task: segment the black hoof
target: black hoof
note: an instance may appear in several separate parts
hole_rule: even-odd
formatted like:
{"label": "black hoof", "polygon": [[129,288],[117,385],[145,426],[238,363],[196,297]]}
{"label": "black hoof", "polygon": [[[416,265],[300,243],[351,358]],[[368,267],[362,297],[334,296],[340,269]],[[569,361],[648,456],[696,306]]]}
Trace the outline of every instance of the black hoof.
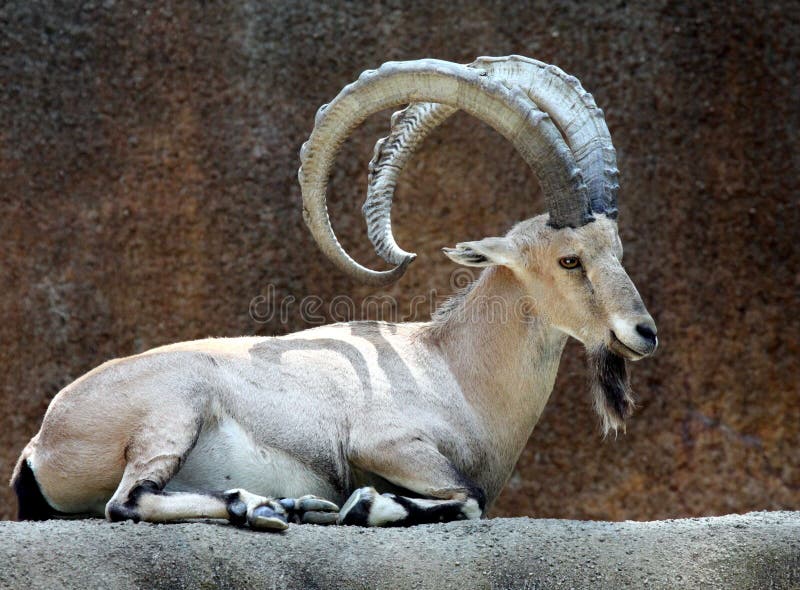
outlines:
{"label": "black hoof", "polygon": [[314,496],[309,495],[298,498],[284,498],[277,500],[286,512],[288,521],[298,524],[315,524],[326,525],[337,523],[339,507],[334,503],[324,499]]}
{"label": "black hoof", "polygon": [[368,522],[371,509],[377,494],[374,488],[363,487],[355,491],[340,510],[338,518],[338,524],[342,525],[359,526],[369,526]]}
{"label": "black hoof", "polygon": [[231,523],[237,526],[245,526],[247,522],[247,505],[242,501],[237,498],[228,502],[227,509]]}
{"label": "black hoof", "polygon": [[289,526],[285,515],[280,513],[268,506],[263,505],[254,509],[248,520],[250,527],[257,530],[285,530]]}

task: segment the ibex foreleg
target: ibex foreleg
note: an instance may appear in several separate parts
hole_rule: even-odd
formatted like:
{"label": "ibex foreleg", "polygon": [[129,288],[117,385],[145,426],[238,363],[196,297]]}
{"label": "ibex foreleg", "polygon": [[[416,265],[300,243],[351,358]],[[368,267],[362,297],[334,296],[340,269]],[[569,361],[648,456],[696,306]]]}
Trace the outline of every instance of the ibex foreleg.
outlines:
{"label": "ibex foreleg", "polygon": [[[408,526],[422,524],[481,518],[485,504],[485,494],[432,446],[418,442],[413,442],[404,447],[392,444],[392,455],[383,455],[374,462],[361,456],[359,465],[397,485],[424,497],[412,498],[389,493],[379,494],[374,488],[366,487],[356,490],[340,510],[338,523],[348,525],[373,526]],[[379,464],[379,468],[369,466]]]}

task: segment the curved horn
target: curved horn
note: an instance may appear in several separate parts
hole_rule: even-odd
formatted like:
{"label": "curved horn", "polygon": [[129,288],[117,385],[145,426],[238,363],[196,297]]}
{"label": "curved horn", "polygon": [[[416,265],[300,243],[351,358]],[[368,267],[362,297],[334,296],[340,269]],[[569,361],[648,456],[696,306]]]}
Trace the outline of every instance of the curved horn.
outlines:
{"label": "curved horn", "polygon": [[353,260],[340,245],[331,226],[326,204],[326,189],[331,166],[341,144],[355,127],[374,112],[400,104],[412,102],[430,102],[443,103],[464,110],[488,124],[511,141],[535,173],[542,187],[550,211],[552,224],[581,226],[591,218],[587,192],[579,169],[572,154],[548,116],[537,108],[524,92],[466,66],[438,60],[420,60],[407,62],[388,62],[378,69],[364,72],[357,81],[345,87],[329,105],[323,105],[317,114],[313,131],[301,150],[301,167],[298,173],[303,199],[303,217],[320,248],[341,269],[352,276],[372,285],[386,285],[398,279],[413,258],[407,256],[396,269],[382,272],[372,271]]}
{"label": "curved horn", "polygon": [[[615,152],[602,110],[598,108],[591,94],[585,91],[578,80],[556,67],[525,57],[513,55],[505,57],[481,57],[469,65],[505,82],[519,87],[542,109],[551,116],[564,135],[583,174],[588,190],[592,211],[617,218],[616,196],[619,186]],[[367,220],[368,234],[379,255],[390,263],[397,264],[409,255],[396,244],[391,229],[391,204],[398,178],[411,155],[427,136],[457,110],[451,106],[431,103],[415,103],[393,115],[390,135],[378,141],[371,163],[367,197],[362,210]]]}
{"label": "curved horn", "polygon": [[426,137],[437,127],[459,109],[447,105],[427,102],[429,103],[414,103],[392,115],[390,135],[378,140],[375,146],[373,157],[369,164],[368,189],[362,211],[367,223],[368,236],[379,256],[391,264],[399,264],[408,257],[415,255],[400,248],[395,241],[391,228],[391,205],[399,176],[411,156]]}

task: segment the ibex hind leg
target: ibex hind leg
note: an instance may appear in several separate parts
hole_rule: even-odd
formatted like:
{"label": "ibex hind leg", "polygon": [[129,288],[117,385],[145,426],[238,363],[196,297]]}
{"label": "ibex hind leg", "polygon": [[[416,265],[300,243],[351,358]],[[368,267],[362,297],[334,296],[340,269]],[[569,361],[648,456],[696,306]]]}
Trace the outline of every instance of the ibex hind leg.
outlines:
{"label": "ibex hind leg", "polygon": [[226,519],[238,526],[248,526],[254,530],[275,531],[286,530],[289,522],[319,524],[334,524],[338,516],[338,506],[326,500],[311,496],[294,499],[283,499],[277,500],[253,494],[241,489],[234,489],[221,492],[166,492],[147,480],[134,488],[128,495],[125,503],[109,504],[107,511],[110,520],[131,519],[135,521],[156,522],[171,522],[202,518],[213,518]]}
{"label": "ibex hind leg", "polygon": [[242,525],[248,523],[255,528],[270,530],[281,530],[287,527],[287,519],[281,506],[268,498],[258,497],[240,490],[231,490],[227,492],[165,492],[164,487],[178,471],[197,440],[202,424],[201,420],[187,417],[178,428],[173,417],[170,426],[153,424],[142,434],[130,442],[126,450],[127,463],[120,483],[105,509],[106,517],[112,521],[128,520],[152,522],[171,522],[188,519],[203,518],[214,518],[227,519],[235,524]]}
{"label": "ibex hind leg", "polygon": [[335,504],[309,495],[301,498],[276,500],[237,489],[224,491],[168,492],[163,489],[178,471],[193,448],[201,428],[198,420],[197,427],[184,429],[182,434],[176,429],[156,437],[152,429],[145,440],[132,441],[127,450],[128,461],[121,482],[105,509],[106,517],[111,521],[126,520],[153,522],[174,522],[188,519],[207,518],[226,519],[239,526],[247,525],[256,530],[278,531],[286,529],[289,521],[327,524],[336,521],[338,508]]}
{"label": "ibex hind leg", "polygon": [[145,480],[134,487],[126,496],[125,502],[113,501],[109,502],[106,512],[111,521],[128,520],[165,523],[202,518],[226,519],[239,526],[249,525],[252,529],[274,531],[285,530],[288,526],[288,516],[284,508],[276,501],[238,489],[229,490],[224,492],[166,492],[153,482]]}

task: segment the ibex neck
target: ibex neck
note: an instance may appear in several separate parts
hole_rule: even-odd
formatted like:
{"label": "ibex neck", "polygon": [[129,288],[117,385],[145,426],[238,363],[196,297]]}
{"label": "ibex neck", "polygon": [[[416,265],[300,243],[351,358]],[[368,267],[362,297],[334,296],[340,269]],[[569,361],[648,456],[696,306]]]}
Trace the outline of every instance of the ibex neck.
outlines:
{"label": "ibex neck", "polygon": [[482,417],[495,440],[501,443],[501,461],[508,464],[509,473],[524,447],[552,391],[566,335],[553,327],[537,314],[535,305],[511,271],[502,267],[492,267],[483,272],[474,286],[459,304],[451,309],[446,318],[435,320],[431,328],[431,334],[444,354],[468,401]]}

